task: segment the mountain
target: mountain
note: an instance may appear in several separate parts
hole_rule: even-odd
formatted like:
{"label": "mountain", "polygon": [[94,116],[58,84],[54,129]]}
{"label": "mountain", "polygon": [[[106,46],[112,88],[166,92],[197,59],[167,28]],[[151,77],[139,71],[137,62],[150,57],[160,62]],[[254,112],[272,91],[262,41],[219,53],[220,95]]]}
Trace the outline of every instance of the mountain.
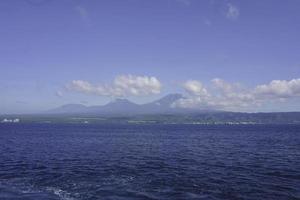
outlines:
{"label": "mountain", "polygon": [[117,99],[104,105],[94,106],[86,106],[79,104],[70,104],[64,105],[40,114],[46,114],[45,116],[37,115],[15,116],[3,116],[3,120],[7,118],[17,118],[24,122],[42,122],[73,123],[85,123],[86,121],[89,123],[169,123],[174,124],[178,123],[191,124],[300,124],[300,112],[272,113],[249,113],[229,112],[214,110],[196,110],[180,108],[177,108],[172,105],[178,100],[184,98],[181,94],[169,94],[160,99],[144,104],[137,104],[125,99]]}
{"label": "mountain", "polygon": [[180,94],[176,94],[176,93],[174,94],[170,94],[158,100],[145,104],[142,105],[145,112],[153,114],[169,113],[179,112],[182,109],[176,108],[172,105],[178,100],[182,98],[185,98]]}
{"label": "mountain", "polygon": [[164,97],[160,99],[147,104],[143,104],[145,105],[148,105],[162,107],[166,107],[170,108],[174,102],[182,98],[184,98],[183,95],[175,93],[176,94],[171,94],[167,95]]}
{"label": "mountain", "polygon": [[101,114],[105,115],[114,114],[114,115],[119,114],[123,114],[121,115],[128,114],[134,114],[138,113],[139,110],[141,105],[136,104],[126,99],[117,99],[113,101],[108,103],[108,104],[101,106],[92,106],[88,107],[88,112],[86,113],[97,114]]}
{"label": "mountain", "polygon": [[105,115],[126,115],[149,114],[165,114],[180,113],[191,112],[191,110],[179,108],[175,108],[173,105],[176,101],[184,97],[180,94],[169,94],[160,99],[154,101],[149,103],[143,104],[137,104],[130,101],[126,99],[122,99],[120,98],[113,101],[105,105],[95,106],[86,106],[79,104],[67,104],[46,112],[49,114],[82,114]]}

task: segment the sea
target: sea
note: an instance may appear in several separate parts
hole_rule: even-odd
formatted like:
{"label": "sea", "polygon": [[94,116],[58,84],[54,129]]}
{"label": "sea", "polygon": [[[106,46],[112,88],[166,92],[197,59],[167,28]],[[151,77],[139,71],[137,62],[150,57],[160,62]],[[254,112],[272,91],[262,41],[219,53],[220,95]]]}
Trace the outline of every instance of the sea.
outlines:
{"label": "sea", "polygon": [[268,200],[300,200],[300,125],[185,125],[173,124],[169,125],[159,124],[34,124],[8,123],[0,125],[0,200],[95,200],[176,199],[196,199],[219,200],[223,199]]}

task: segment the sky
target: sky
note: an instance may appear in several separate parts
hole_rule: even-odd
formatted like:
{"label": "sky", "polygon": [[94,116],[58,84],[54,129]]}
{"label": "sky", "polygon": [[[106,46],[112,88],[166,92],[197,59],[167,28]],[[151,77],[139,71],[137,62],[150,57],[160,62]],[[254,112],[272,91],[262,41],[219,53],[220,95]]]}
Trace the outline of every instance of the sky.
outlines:
{"label": "sky", "polygon": [[258,0],[248,1],[226,0],[52,0],[11,0],[0,2],[0,114],[13,113],[32,113],[50,109],[67,103],[78,103],[88,105],[102,105],[116,98],[126,98],[137,103],[145,103],[172,93],[182,93],[185,97],[174,104],[174,106],[194,108],[214,108],[233,111],[260,112],[291,111],[300,111],[300,0]]}

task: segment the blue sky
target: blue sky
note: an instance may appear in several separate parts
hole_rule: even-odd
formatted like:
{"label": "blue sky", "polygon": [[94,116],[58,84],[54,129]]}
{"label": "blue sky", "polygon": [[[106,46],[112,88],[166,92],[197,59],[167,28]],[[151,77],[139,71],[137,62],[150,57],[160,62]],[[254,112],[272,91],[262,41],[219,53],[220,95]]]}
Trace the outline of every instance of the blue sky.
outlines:
{"label": "blue sky", "polygon": [[[0,113],[24,113],[37,112],[68,103],[83,103],[87,105],[103,104],[116,97],[125,97],[137,103],[143,103],[163,96],[169,93],[178,92],[185,94],[189,101],[178,102],[178,106],[196,107],[215,106],[224,110],[245,111],[300,111],[300,40],[300,0],[257,0],[253,1],[205,0],[105,0],[100,1],[66,0],[12,0],[0,2]],[[230,105],[223,102],[235,102]]]}

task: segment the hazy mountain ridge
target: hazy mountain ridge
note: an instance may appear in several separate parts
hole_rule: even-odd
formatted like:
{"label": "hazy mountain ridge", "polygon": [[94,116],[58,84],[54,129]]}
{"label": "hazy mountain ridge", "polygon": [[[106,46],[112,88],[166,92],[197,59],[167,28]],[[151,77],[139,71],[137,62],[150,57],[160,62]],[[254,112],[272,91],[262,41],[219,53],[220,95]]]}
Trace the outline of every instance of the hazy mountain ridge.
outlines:
{"label": "hazy mountain ridge", "polygon": [[137,104],[130,101],[126,99],[117,99],[104,105],[87,106],[80,104],[67,104],[51,110],[45,112],[45,114],[88,114],[111,115],[125,115],[148,114],[159,114],[176,113],[180,113],[191,112],[191,110],[189,109],[176,108],[172,106],[174,102],[184,97],[180,94],[170,94],[152,102],[143,104]]}
{"label": "hazy mountain ridge", "polygon": [[179,99],[184,98],[181,94],[169,94],[157,100],[143,104],[137,104],[125,99],[117,99],[104,105],[94,106],[87,106],[79,104],[67,104],[43,113],[40,115],[23,117],[22,121],[45,121],[73,123],[82,123],[86,122],[91,123],[146,123],[189,124],[300,124],[300,112],[249,113],[239,112],[232,112],[213,110],[204,110],[177,108],[172,105]]}

